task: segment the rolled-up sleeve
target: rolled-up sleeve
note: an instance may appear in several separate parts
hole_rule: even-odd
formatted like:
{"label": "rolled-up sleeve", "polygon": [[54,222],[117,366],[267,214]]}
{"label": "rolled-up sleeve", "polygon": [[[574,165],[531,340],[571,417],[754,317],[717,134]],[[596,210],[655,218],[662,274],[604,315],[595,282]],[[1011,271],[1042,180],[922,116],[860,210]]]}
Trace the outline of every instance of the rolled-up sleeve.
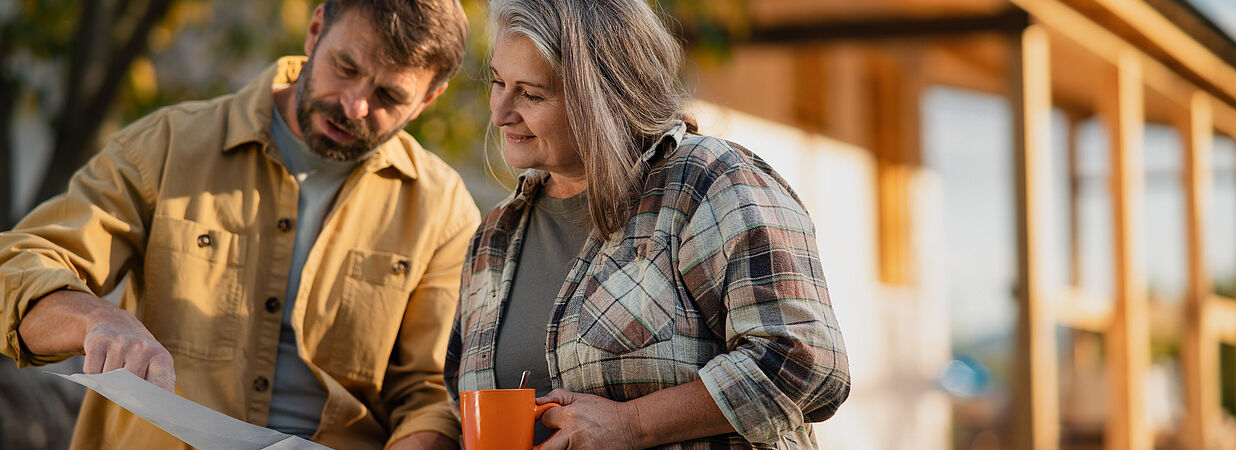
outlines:
{"label": "rolled-up sleeve", "polygon": [[20,222],[13,230],[0,233],[0,293],[4,306],[0,314],[0,331],[5,337],[0,352],[16,359],[19,367],[53,362],[68,356],[44,357],[31,354],[20,339],[18,328],[34,301],[56,290],[67,289],[99,294],[111,291],[120,277],[129,269],[133,256],[141,251],[154,196],[152,167],[159,152],[137,152],[123,137],[113,140],[71,179],[67,192],[40,205]]}
{"label": "rolled-up sleeve", "polygon": [[713,357],[698,373],[713,398],[737,432],[752,443],[769,443],[809,422],[820,422],[832,416],[848,395],[850,382],[844,343],[832,309],[820,263],[812,222],[797,199],[774,177],[754,165],[730,162],[711,179],[703,198],[682,233],[678,264],[685,287],[717,334],[726,339],[726,352]]}

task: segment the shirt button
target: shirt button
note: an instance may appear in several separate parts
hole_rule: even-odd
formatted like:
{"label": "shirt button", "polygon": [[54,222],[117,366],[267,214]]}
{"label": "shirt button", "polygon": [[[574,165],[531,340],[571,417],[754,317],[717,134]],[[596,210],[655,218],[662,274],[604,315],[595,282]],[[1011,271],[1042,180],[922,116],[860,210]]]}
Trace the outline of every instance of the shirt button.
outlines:
{"label": "shirt button", "polygon": [[285,218],[278,220],[277,225],[278,230],[282,232],[289,232],[292,228],[292,220]]}
{"label": "shirt button", "polygon": [[265,302],[265,307],[269,313],[273,313],[278,312],[281,306],[281,302],[277,298],[271,297]]}
{"label": "shirt button", "polygon": [[207,247],[211,245],[212,241],[211,237],[207,234],[203,234],[197,237],[197,245],[200,247]]}
{"label": "shirt button", "polygon": [[405,261],[399,261],[393,265],[392,270],[395,274],[403,274],[407,272],[408,268],[408,263]]}
{"label": "shirt button", "polygon": [[266,391],[269,387],[269,381],[266,377],[262,376],[258,376],[253,382],[253,388],[258,392],[262,392]]}

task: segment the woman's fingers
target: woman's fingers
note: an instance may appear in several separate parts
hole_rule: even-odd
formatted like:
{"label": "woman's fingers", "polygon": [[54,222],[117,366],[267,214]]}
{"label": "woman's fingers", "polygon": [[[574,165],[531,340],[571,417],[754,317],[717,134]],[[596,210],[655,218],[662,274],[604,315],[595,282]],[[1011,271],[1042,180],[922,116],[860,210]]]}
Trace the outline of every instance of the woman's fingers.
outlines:
{"label": "woman's fingers", "polygon": [[563,406],[567,406],[575,401],[578,395],[576,393],[562,389],[555,389],[542,397],[536,398],[536,403],[538,404],[551,403],[549,402],[557,403]]}

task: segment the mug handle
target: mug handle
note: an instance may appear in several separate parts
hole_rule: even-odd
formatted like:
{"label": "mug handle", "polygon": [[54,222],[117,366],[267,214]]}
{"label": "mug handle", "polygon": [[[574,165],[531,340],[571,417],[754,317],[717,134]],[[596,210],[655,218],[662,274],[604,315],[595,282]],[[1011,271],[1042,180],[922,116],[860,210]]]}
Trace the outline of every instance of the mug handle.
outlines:
{"label": "mug handle", "polygon": [[[539,420],[545,411],[555,407],[559,407],[562,405],[552,402],[541,404],[534,406],[534,420]],[[539,450],[540,446],[538,445],[533,447],[533,450]],[[554,434],[558,433],[556,430]],[[553,434],[549,437],[552,438]]]}
{"label": "mug handle", "polygon": [[551,402],[537,405],[534,408],[534,419],[539,420],[544,412],[551,408],[556,407],[560,407],[561,405],[557,403]]}

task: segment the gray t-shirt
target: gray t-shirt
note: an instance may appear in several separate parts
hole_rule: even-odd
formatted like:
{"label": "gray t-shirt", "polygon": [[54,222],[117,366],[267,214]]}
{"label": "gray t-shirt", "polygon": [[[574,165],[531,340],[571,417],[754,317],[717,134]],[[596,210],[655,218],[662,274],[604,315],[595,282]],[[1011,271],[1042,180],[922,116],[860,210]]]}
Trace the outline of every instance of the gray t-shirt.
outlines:
{"label": "gray t-shirt", "polygon": [[[494,364],[497,388],[517,388],[523,370],[531,370],[528,387],[535,389],[538,396],[544,395],[552,389],[548,374],[548,364],[545,350],[548,324],[553,304],[588,235],[588,230],[583,221],[587,215],[586,192],[566,199],[550,198],[542,191],[535,201],[527,227],[509,299],[506,303],[498,333]],[[547,429],[537,421],[535,443],[539,444],[549,437],[553,430]]]}
{"label": "gray t-shirt", "polygon": [[310,150],[306,143],[294,135],[276,108],[272,108],[271,134],[289,172],[296,180],[299,186],[298,213],[291,267],[284,297],[284,305],[270,409],[266,427],[309,440],[317,430],[328,392],[299,355],[291,318],[305,262],[320,232],[324,219],[332,207],[337,193],[357,162],[343,162],[326,159]]}

